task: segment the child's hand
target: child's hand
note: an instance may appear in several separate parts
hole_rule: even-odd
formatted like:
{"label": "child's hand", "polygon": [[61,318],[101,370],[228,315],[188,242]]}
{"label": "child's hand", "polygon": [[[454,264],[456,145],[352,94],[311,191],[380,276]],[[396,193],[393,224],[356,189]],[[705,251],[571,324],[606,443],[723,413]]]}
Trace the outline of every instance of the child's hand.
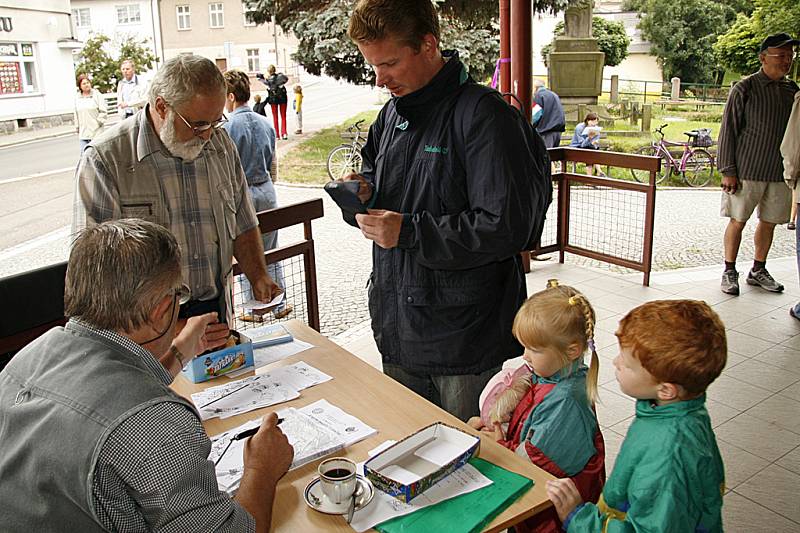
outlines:
{"label": "child's hand", "polygon": [[480,417],[475,416],[470,418],[467,422],[467,423],[470,427],[474,429],[479,430],[483,429],[484,427],[483,423]]}
{"label": "child's hand", "polygon": [[582,498],[573,481],[568,478],[549,480],[546,485],[546,491],[549,498],[553,503],[560,519],[563,522],[567,517],[576,507],[582,503]]}

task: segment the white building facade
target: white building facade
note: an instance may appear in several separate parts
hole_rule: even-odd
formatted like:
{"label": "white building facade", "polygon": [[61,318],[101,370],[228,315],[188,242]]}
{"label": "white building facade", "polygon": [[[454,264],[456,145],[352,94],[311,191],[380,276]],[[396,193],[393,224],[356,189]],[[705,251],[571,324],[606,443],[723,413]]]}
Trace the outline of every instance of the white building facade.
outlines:
{"label": "white building facade", "polygon": [[145,81],[149,81],[164,58],[161,34],[161,22],[159,16],[159,0],[71,0],[72,20],[75,34],[78,39],[84,42],[93,35],[102,34],[110,38],[109,51],[113,57],[117,57],[118,44],[130,37],[143,42],[158,59],[149,71],[137,66],[137,73]]}
{"label": "white building facade", "polygon": [[10,133],[18,129],[38,125],[55,125],[71,122],[76,88],[72,56],[72,51],[81,45],[74,38],[70,22],[70,9],[69,0],[1,0],[0,5],[0,133]]}

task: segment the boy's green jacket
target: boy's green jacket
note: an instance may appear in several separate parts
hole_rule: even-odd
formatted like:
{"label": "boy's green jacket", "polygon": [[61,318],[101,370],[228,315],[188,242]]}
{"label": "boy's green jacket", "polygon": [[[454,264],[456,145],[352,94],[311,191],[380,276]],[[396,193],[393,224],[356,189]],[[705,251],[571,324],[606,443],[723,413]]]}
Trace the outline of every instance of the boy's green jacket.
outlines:
{"label": "boy's green jacket", "polygon": [[611,533],[657,531],[665,533],[674,532],[722,532],[721,506],[724,489],[724,468],[705,404],[706,397],[703,395],[695,399],[662,406],[655,406],[648,400],[639,400],[636,405],[636,418],[630,427],[598,504],[586,503],[576,509],[563,525],[567,532],[596,532]]}

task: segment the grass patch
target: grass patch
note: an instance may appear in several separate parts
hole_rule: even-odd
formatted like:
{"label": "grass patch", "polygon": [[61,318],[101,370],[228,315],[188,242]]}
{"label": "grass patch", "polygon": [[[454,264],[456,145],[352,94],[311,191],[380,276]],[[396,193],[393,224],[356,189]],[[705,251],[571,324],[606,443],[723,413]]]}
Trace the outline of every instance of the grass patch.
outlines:
{"label": "grass patch", "polygon": [[291,149],[280,161],[279,180],[288,182],[323,185],[329,181],[326,166],[328,153],[335,147],[348,141],[340,136],[348,127],[357,121],[363,119],[362,129],[365,133],[377,116],[378,110],[373,110],[360,113],[335,126],[321,130]]}

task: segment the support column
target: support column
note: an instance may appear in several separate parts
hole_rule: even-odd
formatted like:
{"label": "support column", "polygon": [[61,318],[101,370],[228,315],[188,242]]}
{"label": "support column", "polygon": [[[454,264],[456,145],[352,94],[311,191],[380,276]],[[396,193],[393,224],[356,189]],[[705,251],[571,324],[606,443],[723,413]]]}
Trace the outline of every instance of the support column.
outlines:
{"label": "support column", "polygon": [[[522,111],[529,121],[531,117],[532,85],[532,13],[530,0],[511,0],[511,90],[519,99],[522,104]],[[518,102],[513,102],[514,106],[519,106]]]}
{"label": "support column", "polygon": [[[499,5],[500,41],[500,59],[510,59],[511,55],[511,37],[510,0],[500,0]],[[502,93],[507,93],[511,91],[511,63],[510,62],[501,62],[500,67],[500,74],[499,91]],[[508,96],[506,99],[510,104],[512,99]]]}

